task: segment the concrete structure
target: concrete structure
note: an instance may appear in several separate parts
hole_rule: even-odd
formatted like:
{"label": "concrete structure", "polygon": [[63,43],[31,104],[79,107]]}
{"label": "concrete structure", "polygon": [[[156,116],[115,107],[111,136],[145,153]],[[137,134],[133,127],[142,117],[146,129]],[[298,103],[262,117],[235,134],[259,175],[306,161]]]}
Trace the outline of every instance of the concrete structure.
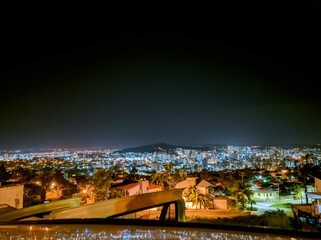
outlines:
{"label": "concrete structure", "polygon": [[215,199],[214,197],[213,204],[213,209],[223,209],[227,210],[228,208],[229,199],[226,197],[216,197]]}
{"label": "concrete structure", "polygon": [[24,189],[24,185],[22,184],[16,184],[18,185],[14,185],[2,186],[0,188],[0,204],[7,204],[13,207],[18,209],[23,208],[23,203]]}

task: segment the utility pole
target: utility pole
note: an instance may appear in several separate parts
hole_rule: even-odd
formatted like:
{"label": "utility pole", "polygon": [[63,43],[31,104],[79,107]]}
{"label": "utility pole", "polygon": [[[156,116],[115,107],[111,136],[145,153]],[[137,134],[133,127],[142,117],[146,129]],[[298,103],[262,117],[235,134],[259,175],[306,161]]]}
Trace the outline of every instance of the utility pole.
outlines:
{"label": "utility pole", "polygon": [[304,182],[305,194],[306,204],[308,204],[308,200],[307,189],[306,177],[306,173],[304,171],[303,177],[304,175]]}

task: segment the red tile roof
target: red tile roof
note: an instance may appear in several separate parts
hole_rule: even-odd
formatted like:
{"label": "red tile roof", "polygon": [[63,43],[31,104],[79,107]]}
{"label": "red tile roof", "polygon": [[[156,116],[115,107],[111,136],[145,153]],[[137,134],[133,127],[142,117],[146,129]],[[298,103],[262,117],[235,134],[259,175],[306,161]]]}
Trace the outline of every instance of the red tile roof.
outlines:
{"label": "red tile roof", "polygon": [[135,187],[140,185],[140,183],[133,183],[129,184],[117,187],[115,188],[123,191],[129,190]]}

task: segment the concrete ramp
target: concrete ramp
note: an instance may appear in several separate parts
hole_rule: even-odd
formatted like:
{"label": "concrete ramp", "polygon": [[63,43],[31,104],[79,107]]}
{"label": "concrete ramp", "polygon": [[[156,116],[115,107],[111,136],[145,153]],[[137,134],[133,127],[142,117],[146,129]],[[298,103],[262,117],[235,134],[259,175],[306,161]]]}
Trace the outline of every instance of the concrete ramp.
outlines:
{"label": "concrete ramp", "polygon": [[23,208],[8,212],[1,214],[0,215],[0,222],[6,222],[10,221],[19,220],[26,218],[32,217],[40,214],[44,214],[49,213],[55,210],[62,209],[66,209],[76,207],[80,205],[81,199],[82,198],[69,198],[71,199],[60,200],[55,202],[40,204],[33,206]]}
{"label": "concrete ramp", "polygon": [[[120,198],[107,200],[85,205],[69,209],[63,209],[55,211],[48,215],[46,219],[73,219],[96,218],[108,218],[126,215],[132,213],[151,208],[159,206],[165,206],[165,211],[169,208],[169,204],[175,203],[176,219],[178,221],[185,221],[185,203],[181,195],[181,190],[174,189],[176,190],[162,191],[156,192],[143,194]],[[165,218],[166,213],[165,212],[161,214],[162,217],[161,220]]]}

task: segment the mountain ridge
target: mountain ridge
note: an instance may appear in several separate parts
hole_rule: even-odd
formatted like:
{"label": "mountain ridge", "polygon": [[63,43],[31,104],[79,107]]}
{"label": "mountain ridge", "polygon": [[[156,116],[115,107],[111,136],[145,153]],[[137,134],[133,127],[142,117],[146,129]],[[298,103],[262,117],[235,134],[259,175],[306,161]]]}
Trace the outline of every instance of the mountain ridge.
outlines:
{"label": "mountain ridge", "polygon": [[[169,151],[173,150],[177,148],[188,149],[192,149],[196,150],[207,151],[211,150],[216,147],[221,147],[230,145],[234,145],[232,144],[207,144],[195,146],[191,145],[190,146],[184,145],[186,146],[180,145],[170,144],[163,142],[158,142],[160,143],[149,144],[133,147],[124,148],[116,151],[116,152],[121,153],[127,153],[131,152],[142,153],[146,153],[160,152]],[[277,146],[285,148],[290,148],[297,147],[301,148],[308,147],[320,147],[320,144],[262,144],[264,145],[258,144],[256,145],[236,144],[236,146],[258,146],[262,148],[274,146]]]}
{"label": "mountain ridge", "polygon": [[148,144],[135,147],[131,147],[122,149],[123,150],[119,150],[116,152],[123,153],[134,152],[141,153],[150,152],[148,153],[157,152],[168,151],[173,150],[177,148],[194,149],[205,150],[209,150],[213,148],[209,146],[185,146],[169,144],[163,142],[159,142],[161,143]]}

